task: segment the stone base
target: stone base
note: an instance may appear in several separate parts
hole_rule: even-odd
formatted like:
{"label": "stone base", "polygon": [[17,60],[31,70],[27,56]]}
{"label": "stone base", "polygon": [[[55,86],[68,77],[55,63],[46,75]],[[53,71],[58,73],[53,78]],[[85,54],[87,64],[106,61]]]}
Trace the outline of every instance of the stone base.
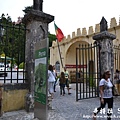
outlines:
{"label": "stone base", "polygon": [[52,110],[52,99],[50,95],[48,98],[48,110]]}

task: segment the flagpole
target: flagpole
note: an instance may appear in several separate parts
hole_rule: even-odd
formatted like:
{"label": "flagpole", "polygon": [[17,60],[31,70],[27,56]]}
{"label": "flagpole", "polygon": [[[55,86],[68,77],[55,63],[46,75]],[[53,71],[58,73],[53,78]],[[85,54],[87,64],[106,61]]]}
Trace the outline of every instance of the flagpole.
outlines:
{"label": "flagpole", "polygon": [[60,50],[59,44],[57,39],[58,49],[59,52],[61,63],[63,69],[63,64],[61,55]]}

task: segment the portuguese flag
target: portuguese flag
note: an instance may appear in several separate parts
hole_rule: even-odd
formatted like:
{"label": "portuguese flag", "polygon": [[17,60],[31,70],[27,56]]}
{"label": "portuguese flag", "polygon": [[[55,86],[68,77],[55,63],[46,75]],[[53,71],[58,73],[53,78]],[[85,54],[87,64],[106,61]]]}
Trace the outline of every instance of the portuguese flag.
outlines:
{"label": "portuguese flag", "polygon": [[59,29],[55,23],[54,24],[55,30],[57,39],[60,43],[64,37],[64,35],[60,28]]}

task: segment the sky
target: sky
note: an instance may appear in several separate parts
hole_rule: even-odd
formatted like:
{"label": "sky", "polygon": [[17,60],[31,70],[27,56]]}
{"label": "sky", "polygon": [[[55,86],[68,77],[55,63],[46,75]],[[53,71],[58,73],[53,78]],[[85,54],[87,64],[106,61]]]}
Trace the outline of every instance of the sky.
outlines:
{"label": "sky", "polygon": [[[114,17],[115,17],[117,21],[117,25],[119,23],[120,11],[120,0],[79,0],[43,0],[43,12],[54,16],[55,17],[54,21],[49,24],[49,31],[51,34],[55,34],[54,23],[55,20],[56,25],[62,30],[65,36],[70,35],[68,34],[72,35],[72,32],[76,32],[79,27],[82,31],[82,28],[86,27],[87,31],[90,26],[96,27],[94,25],[100,23],[101,20],[103,16],[104,16],[108,23],[108,26],[110,26],[110,19]],[[21,10],[24,10],[25,7],[33,5],[33,0],[0,0],[0,17],[3,12],[6,16],[7,12],[10,17],[11,15],[12,21],[17,21],[18,16],[22,17],[24,16],[24,12]]]}

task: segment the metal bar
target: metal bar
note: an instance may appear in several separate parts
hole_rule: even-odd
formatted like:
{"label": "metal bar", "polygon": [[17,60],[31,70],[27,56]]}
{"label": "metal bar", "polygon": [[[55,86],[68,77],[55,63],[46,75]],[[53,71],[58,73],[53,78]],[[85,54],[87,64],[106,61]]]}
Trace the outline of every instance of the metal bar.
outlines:
{"label": "metal bar", "polygon": [[[19,56],[23,56],[24,57],[23,61],[25,62],[25,38],[25,34],[24,34],[27,29],[26,28],[22,23],[22,27],[20,24],[18,25],[13,24],[10,22],[6,20],[5,24],[4,22],[3,24],[2,19],[0,21],[0,27],[2,26],[3,29],[4,27],[4,32],[5,32],[3,36],[3,40],[1,41],[2,43],[0,44],[1,48],[1,52],[2,50],[5,54],[5,59],[1,62],[4,62],[5,67],[4,72],[5,74],[6,72],[10,75],[9,77],[5,77],[5,76],[1,78],[0,79],[1,80],[5,81],[4,82],[4,83],[8,83],[6,82],[9,81],[9,83],[14,83],[16,79],[17,79],[17,82],[21,82],[23,79],[23,84],[25,79],[26,81],[24,74],[26,71],[23,70],[22,72],[24,73],[22,75],[19,79],[19,74],[20,72],[18,70],[16,71],[12,69],[12,66],[10,67],[9,71],[6,71],[7,65],[7,60],[8,62],[7,58],[8,56],[12,59],[10,60],[11,62],[11,66],[12,64],[13,66],[14,56],[13,54],[15,53],[15,55],[18,55],[18,59],[19,58],[21,57]],[[18,48],[18,53],[20,54],[17,54],[15,52],[17,51],[14,51],[14,45],[12,40],[14,40],[14,42],[17,42],[16,43]],[[15,36],[16,32],[15,34],[15,30],[19,31],[18,32],[18,39],[15,40],[16,37]],[[17,77],[18,78],[16,78],[13,77],[13,74],[16,73],[17,71]],[[20,39],[24,40],[24,42],[19,42],[21,43],[17,44],[18,40],[21,41],[20,40]],[[21,47],[23,44],[24,48],[23,46],[24,50],[23,51]],[[19,64],[20,63],[20,59],[19,59],[18,60]],[[11,47],[10,45],[11,43]],[[26,29],[23,29],[24,28]],[[22,51],[24,52],[21,52]]]}
{"label": "metal bar", "polygon": [[[15,28],[13,23],[12,34],[12,42],[11,40],[12,44],[12,50],[11,48],[12,54],[12,56],[11,54],[12,58],[11,65],[13,65],[14,61],[13,60],[14,54],[13,56],[14,51],[13,46],[15,41],[14,38],[15,40],[14,33],[15,35],[15,31],[14,27]],[[12,84],[12,79],[13,73],[12,75],[13,71],[13,67],[12,69],[13,66],[11,66],[11,82]]]}
{"label": "metal bar", "polygon": [[[81,66],[81,60],[82,58],[81,57],[83,56],[81,55],[81,45],[79,44],[79,66]],[[80,78],[80,83],[79,83],[79,95],[81,100],[81,82],[83,82],[81,81],[81,78]],[[79,67],[80,70],[82,69]],[[79,73],[79,74],[81,74]],[[81,77],[81,76],[80,77]]]}
{"label": "metal bar", "polygon": [[[88,82],[87,71],[87,67],[86,68],[86,98],[88,98],[87,86]],[[85,62],[87,66],[87,56],[88,54],[87,53],[87,49],[85,49]],[[86,44],[85,43],[85,48],[87,48]]]}
{"label": "metal bar", "polygon": [[[76,78],[76,101],[78,101],[78,84],[77,75]],[[76,48],[76,74],[78,70],[78,57],[77,52],[78,48]]]}
{"label": "metal bar", "polygon": [[97,57],[97,96],[99,96],[99,85],[100,73],[99,69],[100,70],[99,66],[100,67],[99,63],[100,65],[99,58],[100,60],[99,51],[100,48],[99,47],[99,44],[96,48],[97,53],[96,51]]}
{"label": "metal bar", "polygon": [[62,67],[63,69],[63,64],[61,54],[59,44],[57,39],[58,48],[60,57]]}
{"label": "metal bar", "polygon": [[91,50],[90,48],[91,52],[91,56],[92,66],[92,70],[91,75],[92,73],[91,78],[92,76],[92,82],[91,80],[92,84],[91,82],[92,90],[92,98],[93,96],[93,54],[92,47],[92,43],[91,46]]}
{"label": "metal bar", "polygon": [[[24,60],[24,66],[25,64],[25,46],[26,40],[25,42],[26,38],[26,27],[25,25],[24,36],[24,54],[23,52]],[[23,81],[24,79],[23,83],[25,83],[25,73],[24,75],[25,71],[25,65],[23,68]]]}
{"label": "metal bar", "polygon": [[[88,64],[90,61],[90,49],[89,51],[90,47],[89,48],[90,45],[88,43],[88,49],[89,47],[88,52]],[[90,68],[89,69],[89,98],[90,96]],[[90,67],[90,65],[88,66]]]}
{"label": "metal bar", "polygon": [[[4,61],[5,67],[4,74],[6,71],[6,53],[7,55],[6,50],[7,46],[6,42],[8,39],[8,26],[6,25],[5,28],[6,26],[6,31],[4,43],[3,46],[4,44],[4,48],[5,60]],[[6,77],[4,75],[4,83],[6,83]],[[7,20],[6,23],[5,24],[7,24]]]}
{"label": "metal bar", "polygon": [[[81,54],[82,58],[82,65],[84,65],[84,49],[83,50],[84,46],[82,43],[82,56]],[[83,98],[85,98],[84,93],[85,95],[84,90],[84,83],[85,85],[84,80],[84,66],[83,67]]]}
{"label": "metal bar", "polygon": [[94,79],[94,94],[96,97],[96,76],[95,63],[96,59],[95,55],[96,57],[95,52],[95,47],[96,49],[95,45],[93,51],[94,51],[94,55],[93,58],[94,56],[93,61],[94,61],[93,65],[93,69],[94,75],[93,74],[94,78],[93,81]]}

